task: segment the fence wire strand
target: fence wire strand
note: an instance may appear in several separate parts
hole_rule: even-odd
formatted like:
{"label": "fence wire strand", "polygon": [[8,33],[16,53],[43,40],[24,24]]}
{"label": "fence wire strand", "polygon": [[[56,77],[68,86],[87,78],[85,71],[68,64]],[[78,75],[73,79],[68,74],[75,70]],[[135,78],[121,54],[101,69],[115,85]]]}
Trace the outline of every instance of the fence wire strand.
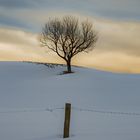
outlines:
{"label": "fence wire strand", "polygon": [[126,112],[114,111],[110,111],[100,110],[90,109],[86,109],[75,107],[72,108],[72,109],[83,112],[87,112],[96,113],[106,114],[117,115],[123,115],[136,116],[140,116],[140,113],[132,112]]}
{"label": "fence wire strand", "polygon": [[[115,111],[98,110],[94,109],[90,109],[75,107],[73,105],[72,110],[82,112],[87,112],[96,113],[105,114],[116,115],[120,115],[135,116],[139,116],[140,118],[140,113],[134,112],[129,112]],[[52,112],[57,111],[64,110],[64,107],[57,107],[55,108],[49,108],[35,109],[30,109],[16,110],[8,110],[0,111],[0,114],[9,113],[26,113],[30,112],[28,113],[33,112]]]}

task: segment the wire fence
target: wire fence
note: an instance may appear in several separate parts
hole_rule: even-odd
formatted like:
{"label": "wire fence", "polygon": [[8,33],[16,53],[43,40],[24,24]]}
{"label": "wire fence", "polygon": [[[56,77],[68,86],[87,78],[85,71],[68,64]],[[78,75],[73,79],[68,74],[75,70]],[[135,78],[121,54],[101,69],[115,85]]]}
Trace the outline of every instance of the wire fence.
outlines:
{"label": "wire fence", "polygon": [[[90,109],[75,107],[73,105],[72,109],[73,111],[86,112],[94,113],[103,114],[118,115],[134,116],[139,116],[140,118],[140,113],[136,112],[126,112],[118,111],[114,111],[110,110],[112,111],[102,110]],[[56,108],[48,108],[32,109],[26,109],[18,110],[20,109],[16,110],[6,110],[0,111],[0,114],[9,113],[21,113],[36,112],[56,112],[54,111],[64,110],[64,107],[58,107]]]}
{"label": "wire fence", "polygon": [[140,116],[140,113],[132,112],[128,112],[114,111],[109,111],[103,110],[89,109],[85,109],[74,107],[73,108],[73,109],[78,111],[89,112],[98,113],[105,114],[118,115],[122,115],[135,116]]}

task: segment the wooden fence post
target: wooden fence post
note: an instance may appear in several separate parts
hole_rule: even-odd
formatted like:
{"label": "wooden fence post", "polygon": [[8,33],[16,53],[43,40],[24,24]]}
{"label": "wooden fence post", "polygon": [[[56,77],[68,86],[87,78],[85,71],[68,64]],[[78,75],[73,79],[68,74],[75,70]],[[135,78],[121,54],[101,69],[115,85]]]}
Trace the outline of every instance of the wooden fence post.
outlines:
{"label": "wooden fence post", "polygon": [[65,106],[65,115],[64,128],[63,138],[68,138],[69,136],[70,124],[71,110],[71,104],[70,103],[66,103]]}

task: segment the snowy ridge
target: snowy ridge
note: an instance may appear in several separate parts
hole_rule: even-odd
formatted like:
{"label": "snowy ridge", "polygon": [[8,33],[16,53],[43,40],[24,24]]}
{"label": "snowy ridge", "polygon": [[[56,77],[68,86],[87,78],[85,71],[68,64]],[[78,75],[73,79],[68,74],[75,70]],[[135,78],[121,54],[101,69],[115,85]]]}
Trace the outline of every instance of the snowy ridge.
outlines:
{"label": "snowy ridge", "polygon": [[64,118],[64,104],[67,102],[72,102],[71,134],[70,140],[92,140],[90,139],[99,140],[140,140],[140,90],[139,86],[140,80],[140,75],[136,74],[135,75],[127,74],[118,74],[94,70],[85,68],[73,67],[75,73],[71,74],[61,75],[59,74],[67,68],[63,65],[53,65],[50,67],[40,64],[40,65],[28,63],[14,62],[0,62],[0,140],[61,140],[62,138]]}

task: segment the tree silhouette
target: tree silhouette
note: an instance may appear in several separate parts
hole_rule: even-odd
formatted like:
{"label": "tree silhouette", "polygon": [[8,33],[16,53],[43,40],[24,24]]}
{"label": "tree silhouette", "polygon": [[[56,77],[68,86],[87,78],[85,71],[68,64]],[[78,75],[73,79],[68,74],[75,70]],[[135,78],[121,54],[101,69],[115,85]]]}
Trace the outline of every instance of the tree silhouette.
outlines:
{"label": "tree silhouette", "polygon": [[42,45],[48,48],[54,52],[60,57],[66,61],[67,67],[67,72],[69,73],[73,72],[71,70],[71,61],[74,56],[81,52],[85,51],[87,52],[92,50],[95,46],[95,44],[97,40],[97,33],[93,30],[92,23],[88,21],[79,22],[78,19],[72,16],[66,16],[61,19],[58,18],[50,19],[49,20],[45,25],[42,31],[40,41]]}

